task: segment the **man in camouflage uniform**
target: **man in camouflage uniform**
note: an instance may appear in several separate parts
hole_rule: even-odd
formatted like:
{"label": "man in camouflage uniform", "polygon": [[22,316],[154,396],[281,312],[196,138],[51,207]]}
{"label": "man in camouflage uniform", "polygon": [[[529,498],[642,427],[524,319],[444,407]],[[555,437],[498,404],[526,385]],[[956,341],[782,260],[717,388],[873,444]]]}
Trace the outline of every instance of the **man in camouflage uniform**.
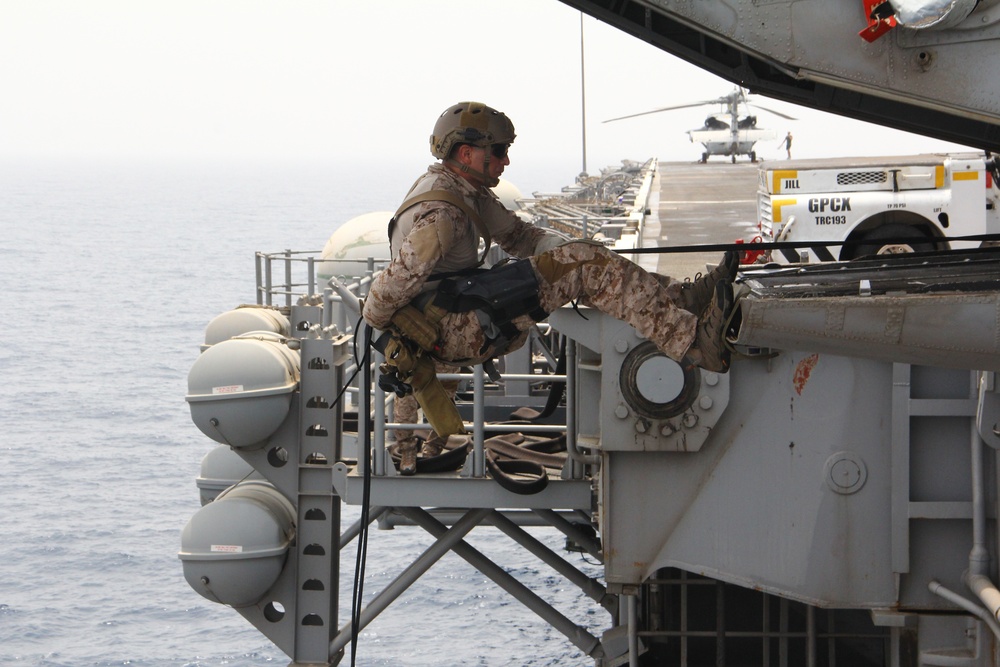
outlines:
{"label": "man in camouflage uniform", "polygon": [[[718,268],[691,284],[652,274],[600,244],[587,241],[571,241],[525,222],[505,208],[491,191],[510,162],[507,152],[515,137],[513,125],[504,114],[477,102],[463,102],[447,108],[437,121],[430,139],[432,154],[442,162],[434,164],[416,181],[390,226],[391,264],[374,279],[364,306],[364,318],[374,329],[387,330],[396,311],[412,303],[423,304],[437,291],[442,279],[476,268],[481,261],[478,251],[481,236],[489,246],[490,237],[513,257],[529,258],[538,305],[503,322],[494,322],[484,310],[445,313],[438,323],[441,335],[434,348],[436,360],[464,364],[481,362],[523,344],[529,328],[550,312],[574,300],[627,322],[671,359],[726,373],[730,360],[722,340],[725,319],[732,306],[732,283],[737,267],[736,255],[729,252]],[[415,472],[416,438],[396,439],[403,475]],[[499,334],[498,325],[512,325],[521,335],[509,340]]]}

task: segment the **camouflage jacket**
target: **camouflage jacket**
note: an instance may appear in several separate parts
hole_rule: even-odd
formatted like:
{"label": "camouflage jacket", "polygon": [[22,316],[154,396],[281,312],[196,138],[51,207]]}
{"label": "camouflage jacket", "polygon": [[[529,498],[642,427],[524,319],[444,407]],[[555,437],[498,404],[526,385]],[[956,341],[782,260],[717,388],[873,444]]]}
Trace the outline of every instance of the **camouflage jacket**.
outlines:
{"label": "camouflage jacket", "polygon": [[[432,275],[472,268],[478,264],[479,234],[473,221],[457,206],[443,201],[428,201],[416,205],[400,213],[391,240],[393,258],[388,267],[375,278],[365,302],[364,319],[376,329],[385,329],[394,313],[421,293],[434,288],[437,282],[428,280]],[[530,256],[564,239],[524,221],[504,207],[493,192],[485,187],[477,187],[453,173],[441,164],[433,164],[417,181],[407,195],[406,199],[430,190],[444,190],[460,196],[480,217],[495,242],[511,255],[519,257]]]}

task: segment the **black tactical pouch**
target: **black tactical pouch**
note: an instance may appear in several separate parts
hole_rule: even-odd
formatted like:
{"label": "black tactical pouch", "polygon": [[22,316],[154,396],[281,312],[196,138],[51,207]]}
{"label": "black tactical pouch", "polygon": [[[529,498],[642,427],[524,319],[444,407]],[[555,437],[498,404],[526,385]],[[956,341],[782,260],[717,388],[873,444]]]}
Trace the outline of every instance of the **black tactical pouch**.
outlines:
{"label": "black tactical pouch", "polygon": [[536,321],[544,320],[548,313],[540,308],[538,296],[539,283],[529,260],[523,259],[472,274],[445,278],[439,284],[433,304],[451,312],[465,312],[473,310],[484,310],[496,323],[506,323],[521,315],[528,314]]}

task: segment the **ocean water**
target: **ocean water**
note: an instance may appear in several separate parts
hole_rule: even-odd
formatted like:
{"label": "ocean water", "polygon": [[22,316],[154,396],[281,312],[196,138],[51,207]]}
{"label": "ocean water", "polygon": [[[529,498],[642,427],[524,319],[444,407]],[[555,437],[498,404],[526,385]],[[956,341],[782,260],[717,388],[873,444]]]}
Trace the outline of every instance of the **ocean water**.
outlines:
{"label": "ocean water", "polygon": [[[196,483],[202,457],[215,445],[192,425],[184,398],[187,376],[208,322],[219,313],[253,299],[254,251],[319,250],[338,224],[368,211],[392,209],[418,172],[331,164],[103,163],[81,162],[0,163],[0,424],[0,468],[4,475],[0,532],[0,665],[184,667],[286,665],[290,660],[235,612],[201,597],[186,585],[177,555],[181,529],[200,506]],[[589,665],[593,662],[559,634],[457,556],[448,555],[360,634],[357,665]],[[598,634],[609,623],[606,614],[548,567],[525,554],[495,529],[479,528],[468,540],[573,620]],[[368,600],[433,541],[419,528],[370,532],[365,593]],[[342,577],[340,625],[349,617],[351,572]],[[558,551],[564,539],[553,530],[528,529]],[[565,556],[595,578],[601,570],[574,554]],[[354,567],[354,542],[344,552],[345,568]],[[345,507],[345,526],[357,518],[357,508]]]}

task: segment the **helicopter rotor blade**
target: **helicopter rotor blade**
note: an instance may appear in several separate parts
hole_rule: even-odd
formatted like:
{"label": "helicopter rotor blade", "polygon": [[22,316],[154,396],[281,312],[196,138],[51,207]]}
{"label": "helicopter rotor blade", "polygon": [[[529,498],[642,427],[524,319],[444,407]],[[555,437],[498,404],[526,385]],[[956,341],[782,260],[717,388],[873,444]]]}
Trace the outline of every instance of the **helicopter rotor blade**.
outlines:
{"label": "helicopter rotor blade", "polygon": [[666,107],[610,119],[602,121],[602,123],[606,123],[630,118],[673,110],[708,105],[717,104],[718,100],[713,100],[709,101],[705,101]]}
{"label": "helicopter rotor blade", "polygon": [[792,120],[799,120],[796,118],[766,107],[754,104],[747,103],[747,107],[754,107],[770,113],[785,119]]}

